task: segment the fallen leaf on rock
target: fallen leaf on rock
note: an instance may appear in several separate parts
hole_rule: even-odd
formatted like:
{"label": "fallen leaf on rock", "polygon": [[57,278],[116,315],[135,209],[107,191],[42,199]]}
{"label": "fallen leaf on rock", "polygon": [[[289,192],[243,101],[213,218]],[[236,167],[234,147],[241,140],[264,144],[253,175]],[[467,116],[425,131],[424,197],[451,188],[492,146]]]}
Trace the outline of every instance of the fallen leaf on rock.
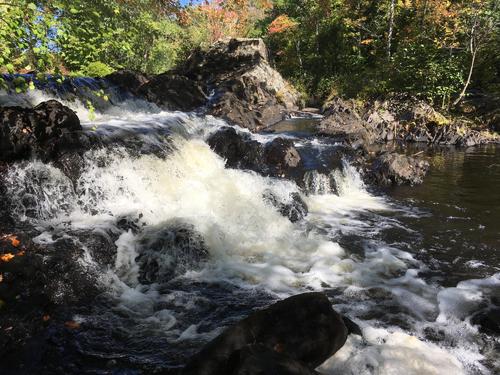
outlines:
{"label": "fallen leaf on rock", "polygon": [[44,315],[42,318],[43,321],[46,322],[49,320],[50,320],[50,315]]}
{"label": "fallen leaf on rock", "polygon": [[12,260],[15,256],[11,253],[7,253],[5,254],[4,254],[0,256],[0,260],[4,262],[8,262]]}
{"label": "fallen leaf on rock", "polygon": [[5,235],[1,237],[0,238],[1,240],[8,241],[10,242],[12,246],[17,247],[19,247],[20,243],[20,242],[17,237],[18,236],[12,235]]}
{"label": "fallen leaf on rock", "polygon": [[78,322],[72,321],[68,321],[64,323],[65,327],[69,329],[78,329],[80,328],[80,324]]}

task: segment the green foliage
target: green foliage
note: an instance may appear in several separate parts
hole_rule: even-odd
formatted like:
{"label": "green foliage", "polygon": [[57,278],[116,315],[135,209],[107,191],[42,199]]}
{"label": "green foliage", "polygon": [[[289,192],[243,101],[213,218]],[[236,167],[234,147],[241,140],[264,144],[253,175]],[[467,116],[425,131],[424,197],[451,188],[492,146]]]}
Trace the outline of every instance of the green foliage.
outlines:
{"label": "green foliage", "polygon": [[107,75],[113,73],[114,69],[103,63],[99,61],[90,63],[85,67],[81,70],[81,72],[84,76],[93,77],[103,77]]}
{"label": "green foliage", "polygon": [[[250,37],[261,36],[265,38],[277,69],[299,89],[318,101],[333,95],[352,97],[368,97],[394,91],[403,91],[423,97],[445,106],[460,93],[468,79],[473,52],[477,58],[473,67],[470,87],[479,87],[500,94],[500,35],[499,31],[500,7],[498,0],[380,0],[210,0],[181,7],[176,0],[5,0],[0,3],[0,73],[8,73],[33,71],[63,75],[103,76],[115,70],[125,68],[155,74],[168,70],[197,47],[204,47],[221,37]],[[18,84],[19,90],[30,89],[27,85]],[[6,85],[0,77],[0,88]]]}

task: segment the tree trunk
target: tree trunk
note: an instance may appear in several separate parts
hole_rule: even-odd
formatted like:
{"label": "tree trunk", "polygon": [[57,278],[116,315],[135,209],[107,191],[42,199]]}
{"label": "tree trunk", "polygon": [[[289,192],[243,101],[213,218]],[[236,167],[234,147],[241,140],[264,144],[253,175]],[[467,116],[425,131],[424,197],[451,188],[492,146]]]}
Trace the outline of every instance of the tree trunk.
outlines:
{"label": "tree trunk", "polygon": [[304,73],[302,57],[301,58],[300,45],[300,40],[297,40],[296,44],[297,58],[298,56],[299,65],[301,72],[302,75]]}
{"label": "tree trunk", "polygon": [[477,19],[475,19],[473,25],[471,29],[470,40],[470,49],[472,56],[468,77],[464,86],[458,98],[453,102],[453,106],[456,106],[462,99],[464,97],[471,80],[475,64],[476,57],[479,47],[479,42],[475,40],[476,36]]}
{"label": "tree trunk", "polygon": [[477,47],[473,52],[472,54],[472,58],[468,76],[467,80],[458,98],[454,101],[453,106],[456,106],[463,98],[464,97],[471,80],[475,63],[477,51]]}
{"label": "tree trunk", "polygon": [[389,18],[389,27],[387,43],[387,57],[389,61],[391,58],[391,47],[393,34],[394,24],[395,1],[396,0],[391,0]]}

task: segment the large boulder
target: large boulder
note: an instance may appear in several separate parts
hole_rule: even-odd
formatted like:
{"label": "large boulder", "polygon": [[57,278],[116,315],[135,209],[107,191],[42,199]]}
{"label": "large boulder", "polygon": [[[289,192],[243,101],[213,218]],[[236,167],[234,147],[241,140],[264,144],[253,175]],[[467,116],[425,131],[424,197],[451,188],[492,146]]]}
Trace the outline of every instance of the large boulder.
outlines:
{"label": "large boulder", "polygon": [[340,98],[334,98],[326,104],[324,110],[324,116],[317,128],[318,135],[328,136],[333,138],[338,141],[349,145],[356,149],[367,145],[371,143],[375,140],[375,136],[371,130],[361,117],[353,100],[344,100]]}
{"label": "large boulder", "polygon": [[276,138],[272,141],[266,144],[261,143],[252,139],[249,134],[240,133],[231,127],[224,127],[209,138],[208,143],[215,152],[226,160],[226,166],[232,168],[246,169],[255,171],[266,176],[281,177],[294,179],[300,181],[304,173],[301,157],[294,145],[292,140],[283,138]]}
{"label": "large boulder", "polygon": [[429,168],[429,163],[425,160],[396,153],[384,153],[373,160],[369,173],[369,177],[375,182],[380,185],[394,185],[410,184],[412,185],[422,183],[425,176]]}
{"label": "large boulder", "polygon": [[171,71],[153,78],[138,90],[145,98],[169,109],[191,110],[206,105],[209,113],[254,131],[260,130],[281,120],[285,112],[298,109],[300,102],[300,96],[269,63],[265,43],[260,39],[250,39],[239,38],[222,40],[214,44],[207,50],[197,50],[191,54],[183,64]]}
{"label": "large boulder", "polygon": [[148,100],[170,110],[192,111],[206,104],[208,99],[204,89],[204,84],[181,75],[166,73],[154,77],[147,83],[141,86],[137,92]]}
{"label": "large boulder", "polygon": [[[241,362],[241,356],[238,351],[245,351],[247,346],[255,344],[260,345],[258,358],[250,360],[257,367],[272,368],[280,368],[279,362],[287,358],[301,363],[304,367],[315,368],[329,358],[343,346],[350,332],[341,315],[334,311],[328,298],[323,293],[306,293],[288,298],[273,305],[263,310],[257,311],[235,325],[227,329],[220,335],[208,344],[198,353],[191,358],[181,373],[185,375],[209,375],[230,374],[233,366],[235,355]],[[255,351],[250,351],[249,355],[243,355],[243,363],[250,358],[255,357]],[[286,357],[274,355],[268,351],[277,352]],[[288,372],[276,372],[285,374]]]}
{"label": "large boulder", "polygon": [[264,154],[263,145],[259,142],[251,139],[251,137],[247,134],[237,132],[233,127],[224,127],[210,136],[207,142],[213,151],[226,160],[226,166],[231,168],[255,170],[263,166],[263,160]]}
{"label": "large boulder", "polygon": [[53,159],[67,151],[72,151],[81,147],[81,141],[79,133],[82,129],[77,115],[69,108],[54,100],[41,103],[33,108],[11,107],[0,107],[0,160],[9,161],[24,159],[36,156],[46,160]]}
{"label": "large boulder", "polygon": [[139,275],[139,281],[144,284],[159,283],[165,282],[190,270],[196,269],[199,265],[208,259],[209,253],[202,236],[196,231],[192,225],[183,222],[171,221],[146,230],[141,235],[137,247],[138,255],[136,261],[140,268]]}
{"label": "large boulder", "polygon": [[147,82],[148,82],[149,78],[145,74],[131,70],[126,69],[116,71],[104,77],[104,79],[113,85],[117,86],[122,89],[133,93],[137,93],[140,87]]}
{"label": "large boulder", "polygon": [[319,373],[308,367],[304,364],[282,353],[270,349],[263,345],[248,345],[233,354],[230,359],[231,365],[228,374],[235,375],[253,375],[257,374],[268,375],[319,375]]}

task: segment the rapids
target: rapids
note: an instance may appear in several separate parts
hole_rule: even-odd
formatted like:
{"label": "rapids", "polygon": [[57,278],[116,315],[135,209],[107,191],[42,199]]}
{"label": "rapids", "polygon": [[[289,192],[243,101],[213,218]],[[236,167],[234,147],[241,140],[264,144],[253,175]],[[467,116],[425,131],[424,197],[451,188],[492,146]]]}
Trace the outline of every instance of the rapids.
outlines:
{"label": "rapids", "polygon": [[[81,263],[107,291],[89,312],[73,317],[87,327],[76,339],[82,355],[116,361],[122,373],[141,374],[141,370],[178,367],[203,344],[254,309],[263,307],[281,298],[309,290],[326,291],[336,309],[352,318],[362,328],[364,337],[351,336],[341,350],[318,369],[325,374],[492,374],[499,371],[499,338],[482,333],[470,322],[474,312],[500,295],[498,213],[500,209],[498,192],[489,192],[490,218],[469,203],[473,192],[461,189],[453,199],[447,194],[458,182],[446,175],[447,167],[460,174],[455,156],[467,160],[467,153],[454,151],[451,165],[446,152],[434,154],[435,165],[428,182],[421,187],[374,191],[366,187],[359,172],[348,164],[343,171],[333,171],[331,177],[312,176],[304,193],[293,182],[260,176],[252,172],[224,168],[224,161],[211,150],[204,140],[226,122],[198,113],[165,112],[150,104],[128,98],[121,100],[111,97],[112,104],[101,112],[89,113],[84,103],[73,100],[61,100],[78,113],[86,132],[109,142],[106,148],[86,152],[84,171],[75,183],[54,166],[35,161],[17,163],[9,172],[9,195],[15,204],[16,220],[32,223],[40,233],[35,241],[41,244],[72,238],[86,250]],[[263,198],[269,190],[285,203],[292,193],[299,193],[309,206],[309,214],[294,225]],[[96,244],[91,239],[92,235],[116,234],[114,263],[102,268],[94,258]],[[139,255],[150,246],[160,246],[157,262],[160,278],[151,283],[142,282]],[[489,178],[482,182],[493,189],[500,181],[498,148],[475,152],[488,167]],[[0,94],[0,104],[37,104],[50,96],[36,89],[21,95]],[[179,226],[197,234],[180,244],[166,241],[167,251],[157,243],[165,243],[164,234]],[[283,135],[293,137],[298,147],[310,148],[320,153],[325,141],[289,133]],[[259,134],[253,138],[265,143],[277,135]],[[123,218],[135,223],[136,231],[118,224]],[[332,180],[337,188],[337,194],[330,193]]]}

